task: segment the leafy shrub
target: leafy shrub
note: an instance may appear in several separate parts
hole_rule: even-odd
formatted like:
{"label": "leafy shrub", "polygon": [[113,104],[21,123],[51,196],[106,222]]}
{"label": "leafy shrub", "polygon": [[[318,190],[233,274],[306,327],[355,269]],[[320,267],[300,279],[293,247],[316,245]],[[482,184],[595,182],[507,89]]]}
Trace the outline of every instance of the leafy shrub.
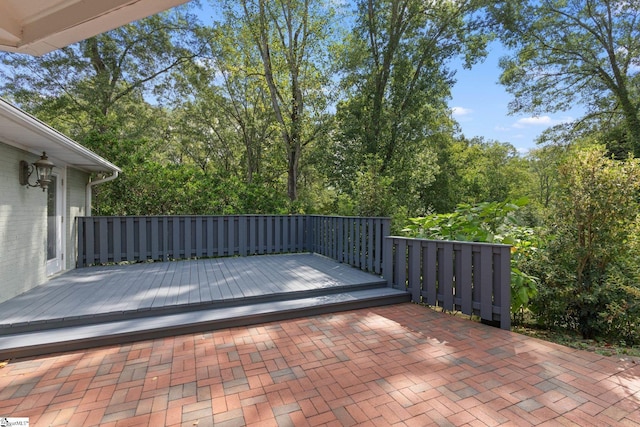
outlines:
{"label": "leafy shrub", "polygon": [[637,328],[640,311],[638,304],[638,284],[640,265],[637,253],[638,247],[632,241],[637,230],[636,214],[638,210],[637,194],[640,187],[640,162],[632,158],[622,161],[607,158],[603,146],[591,145],[585,147],[573,149],[560,167],[558,193],[553,203],[550,228],[553,238],[549,240],[547,259],[553,261],[546,265],[540,265],[538,270],[541,280],[540,293],[533,306],[540,323],[547,327],[571,328],[580,332],[584,338],[604,337],[608,338],[623,337],[637,341]]}
{"label": "leafy shrub", "polygon": [[403,232],[412,237],[440,240],[451,240],[496,243],[512,245],[511,256],[511,311],[515,318],[518,313],[521,315],[528,305],[530,300],[537,295],[537,278],[527,272],[527,264],[532,257],[536,256],[540,242],[533,229],[520,224],[519,218],[516,214],[519,209],[527,204],[527,198],[514,201],[496,202],[486,202],[473,205],[467,204],[460,204],[453,213],[441,214],[433,214],[423,217],[410,219]]}

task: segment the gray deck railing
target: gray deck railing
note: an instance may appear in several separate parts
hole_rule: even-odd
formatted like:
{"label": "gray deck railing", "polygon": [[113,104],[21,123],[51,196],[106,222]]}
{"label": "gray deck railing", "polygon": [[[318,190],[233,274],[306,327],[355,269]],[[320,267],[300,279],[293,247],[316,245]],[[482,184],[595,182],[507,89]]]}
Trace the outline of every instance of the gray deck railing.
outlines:
{"label": "gray deck railing", "polygon": [[468,315],[474,314],[489,322],[499,322],[502,329],[510,329],[510,246],[481,243],[417,239],[389,236],[387,240],[384,265],[392,265],[391,269],[385,269],[385,276],[389,286],[410,291],[414,302],[437,306],[450,311],[459,311]]}
{"label": "gray deck railing", "polygon": [[389,234],[390,218],[373,218],[303,215],[232,215],[228,216],[118,216],[78,217],[78,267],[126,261],[167,260],[222,256],[245,256],[250,255],[301,252],[315,252],[367,271],[382,274],[382,264],[384,237]]}
{"label": "gray deck railing", "polygon": [[390,219],[377,217],[352,217],[330,216],[312,216],[307,217],[311,232],[311,244],[310,251],[315,252],[361,269],[378,274],[382,274],[382,268],[384,240],[390,233]]}
{"label": "gray deck railing", "polygon": [[239,215],[235,216],[132,216],[78,217],[78,267],[96,264],[127,261],[166,260],[221,256],[244,256],[258,254],[291,253],[308,251],[309,242],[306,227],[307,217],[299,215],[290,216],[280,215]]}
{"label": "gray deck railing", "polygon": [[390,236],[390,218],[380,218],[298,215],[232,215],[228,216],[133,216],[77,217],[78,241],[77,267],[99,264],[153,260],[159,261],[191,258],[305,252],[315,252],[363,270],[384,276],[389,286],[408,290],[415,302],[476,315],[487,321],[500,323],[501,328],[510,328],[510,247],[506,245],[414,239]]}

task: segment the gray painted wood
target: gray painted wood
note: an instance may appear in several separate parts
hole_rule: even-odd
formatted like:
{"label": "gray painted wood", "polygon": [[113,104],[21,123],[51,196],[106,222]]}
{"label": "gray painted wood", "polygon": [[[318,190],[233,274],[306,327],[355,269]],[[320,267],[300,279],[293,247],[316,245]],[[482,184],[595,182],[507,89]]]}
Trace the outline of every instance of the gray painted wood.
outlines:
{"label": "gray painted wood", "polygon": [[434,306],[437,305],[437,242],[433,241],[426,242],[427,246],[425,253],[426,258],[422,265],[424,270],[423,274],[426,278],[426,286],[427,304]]}
{"label": "gray painted wood", "polygon": [[445,244],[439,251],[439,270],[441,274],[439,281],[438,292],[443,295],[443,308],[449,311],[453,311],[453,295],[454,290],[453,285],[453,277],[454,279],[453,268],[454,263],[453,256],[453,244]]}
{"label": "gray painted wood", "polygon": [[407,289],[411,294],[414,302],[425,302],[429,305],[441,307],[446,310],[459,310],[467,315],[477,314],[484,320],[500,322],[500,328],[510,329],[510,247],[506,245],[497,245],[468,242],[434,241],[389,236],[386,240],[391,247],[386,249],[387,254],[383,259],[385,264],[391,264],[389,268],[384,267],[385,275],[388,285],[400,289]]}
{"label": "gray painted wood", "polygon": [[221,256],[254,254],[263,252],[314,251],[365,270],[381,274],[384,254],[382,242],[389,227],[389,219],[301,216],[253,216],[217,217],[176,216],[172,217],[95,217],[79,219],[79,266],[101,262],[180,259],[195,256]]}
{"label": "gray painted wood", "polygon": [[406,274],[406,265],[407,261],[406,259],[407,243],[411,240],[407,239],[403,239],[397,242],[397,247],[395,253],[395,268],[394,266],[396,280],[395,281],[395,287],[401,289],[407,289]]}
{"label": "gray painted wood", "polygon": [[258,302],[236,306],[220,307],[141,318],[114,320],[98,324],[69,326],[64,328],[0,336],[0,353],[6,358],[21,358],[57,352],[77,350],[87,348],[189,333],[201,332],[224,328],[275,321],[304,316],[383,305],[400,303],[408,301],[408,293],[388,288],[370,289],[339,292],[326,295],[287,299],[265,302]]}
{"label": "gray painted wood", "polygon": [[472,300],[473,295],[472,282],[472,268],[468,267],[472,265],[472,247],[469,245],[460,245],[460,249],[456,253],[457,268],[456,269],[456,295],[461,297],[460,310],[464,313],[470,313],[473,311]]}
{"label": "gray painted wood", "polygon": [[409,243],[409,282],[410,286],[409,286],[413,302],[418,303],[422,302],[420,281],[421,269],[420,257],[421,255],[421,241],[410,240]]}
{"label": "gray painted wood", "polygon": [[480,315],[482,319],[493,321],[493,306],[492,302],[493,284],[493,270],[492,266],[493,258],[492,247],[484,246],[480,248],[480,297],[481,295],[480,304]]}
{"label": "gray painted wood", "polygon": [[511,314],[510,305],[511,295],[510,288],[505,288],[504,283],[511,283],[511,268],[510,257],[511,253],[509,247],[499,247],[499,251],[497,271],[499,274],[496,279],[495,286],[498,290],[496,294],[496,299],[499,303],[500,311],[499,316],[500,324],[502,329],[510,329],[510,318]]}
{"label": "gray painted wood", "polygon": [[310,292],[324,289],[358,287],[364,285],[381,285],[381,278],[361,271],[319,255],[305,254],[269,255],[249,257],[223,258],[94,267],[74,270],[52,279],[45,285],[36,288],[1,304],[0,335],[11,326],[58,321],[64,318],[98,318],[109,314],[138,312],[138,314],[170,306],[195,305],[240,301],[246,298],[265,297],[292,292]]}

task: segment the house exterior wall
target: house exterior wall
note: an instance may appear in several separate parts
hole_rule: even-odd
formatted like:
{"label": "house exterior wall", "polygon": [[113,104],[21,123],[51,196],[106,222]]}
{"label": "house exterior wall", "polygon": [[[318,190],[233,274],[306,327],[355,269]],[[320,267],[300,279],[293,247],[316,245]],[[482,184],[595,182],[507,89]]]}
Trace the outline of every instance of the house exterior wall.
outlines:
{"label": "house exterior wall", "polygon": [[64,268],[68,270],[76,267],[77,249],[77,224],[76,217],[81,216],[85,216],[86,187],[90,175],[72,168],[67,168],[66,191],[66,195],[67,205],[65,209],[65,214],[66,246],[65,251]]}
{"label": "house exterior wall", "polygon": [[21,159],[30,162],[36,161],[39,157],[0,142],[0,302],[9,299],[46,281],[46,229],[47,225],[46,208],[46,193],[37,188],[27,188],[19,185],[19,163]]}
{"label": "house exterior wall", "polygon": [[[27,188],[19,185],[19,161],[25,160],[31,163],[37,160],[38,156],[0,142],[0,302],[7,300],[47,281],[46,266],[47,214],[46,204],[47,200],[46,194],[40,188]],[[68,270],[76,267],[77,230],[76,217],[85,215],[86,186],[90,174],[69,167],[61,169],[67,173],[62,175],[66,204],[64,208],[64,252],[63,269]]]}

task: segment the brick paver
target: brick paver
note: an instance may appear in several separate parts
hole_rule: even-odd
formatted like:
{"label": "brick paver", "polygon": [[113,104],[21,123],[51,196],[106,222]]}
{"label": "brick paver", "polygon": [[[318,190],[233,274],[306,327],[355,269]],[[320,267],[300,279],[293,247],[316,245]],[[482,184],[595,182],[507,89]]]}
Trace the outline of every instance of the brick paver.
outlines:
{"label": "brick paver", "polygon": [[410,426],[443,425],[613,425],[640,426],[640,365],[628,360],[606,357],[537,340],[410,304],[402,304],[169,338],[11,362],[0,370],[0,416],[29,417],[32,426],[150,425],[183,426],[316,426],[387,425]]}

